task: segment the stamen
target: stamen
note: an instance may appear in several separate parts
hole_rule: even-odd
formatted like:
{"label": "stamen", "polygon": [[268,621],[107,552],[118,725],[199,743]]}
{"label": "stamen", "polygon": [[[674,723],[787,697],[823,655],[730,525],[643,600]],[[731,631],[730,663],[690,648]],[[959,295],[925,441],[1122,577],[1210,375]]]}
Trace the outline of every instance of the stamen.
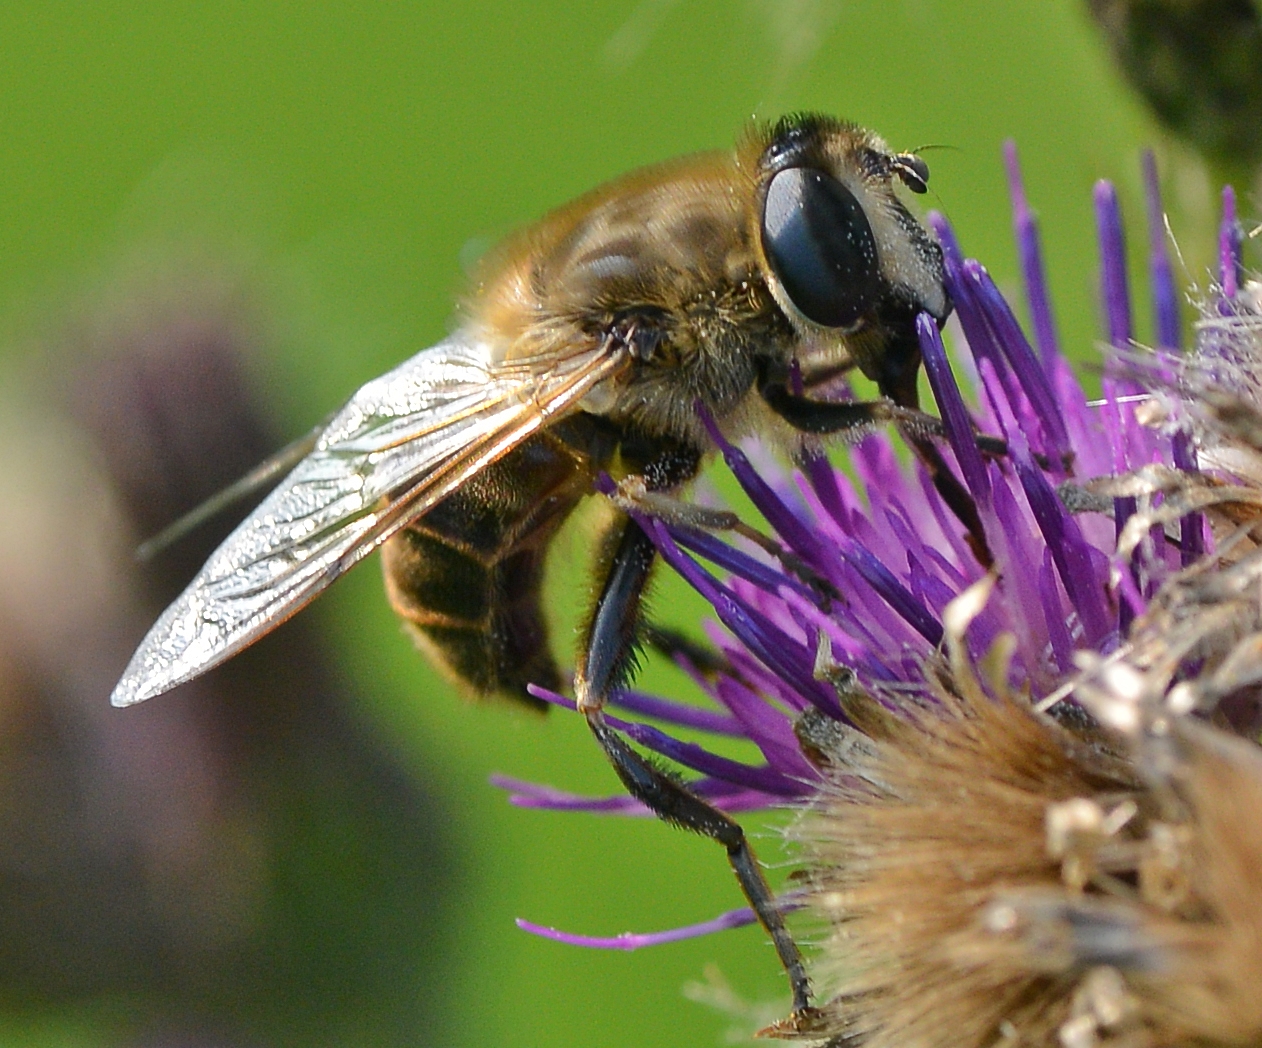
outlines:
{"label": "stamen", "polygon": [[598,937],[575,934],[544,926],[519,918],[515,922],[519,928],[538,936],[569,945],[597,949],[629,951],[703,936],[756,923],[757,918],[750,908],[741,908],[724,913],[708,921],[655,933],[623,933],[610,937]]}
{"label": "stamen", "polygon": [[1237,297],[1242,278],[1242,239],[1240,225],[1237,219],[1236,197],[1234,188],[1228,184],[1222,190],[1222,214],[1219,237],[1220,280],[1224,302],[1221,308],[1230,312]]}
{"label": "stamen", "polygon": [[949,442],[959,464],[966,485],[978,505],[984,527],[987,523],[985,511],[991,506],[990,483],[982,457],[973,436],[973,428],[948,363],[944,346],[936,323],[924,313],[917,318],[917,329],[926,372],[946,428]]}
{"label": "stamen", "polygon": [[1044,365],[1059,354],[1058,343],[1044,269],[1037,221],[1028,206],[1016,146],[1011,139],[1004,143],[1004,158],[1012,204],[1014,228],[1028,305],[1038,348]]}
{"label": "stamen", "polygon": [[1181,345],[1181,326],[1178,296],[1175,286],[1172,268],[1167,249],[1166,227],[1155,158],[1152,150],[1144,150],[1142,161],[1150,247],[1149,258],[1149,275],[1153,298],[1157,348],[1178,351]]}
{"label": "stamen", "polygon": [[[1158,350],[1178,352],[1181,346],[1181,324],[1178,297],[1167,247],[1167,229],[1161,197],[1155,157],[1151,149],[1143,153],[1143,169],[1150,243],[1150,258],[1149,271],[1154,304],[1156,338]],[[1202,514],[1190,514],[1180,522],[1180,559],[1183,566],[1188,567],[1204,554],[1204,526]],[[1190,432],[1181,429],[1172,436],[1172,457],[1176,468],[1191,472],[1198,468],[1197,459]]]}

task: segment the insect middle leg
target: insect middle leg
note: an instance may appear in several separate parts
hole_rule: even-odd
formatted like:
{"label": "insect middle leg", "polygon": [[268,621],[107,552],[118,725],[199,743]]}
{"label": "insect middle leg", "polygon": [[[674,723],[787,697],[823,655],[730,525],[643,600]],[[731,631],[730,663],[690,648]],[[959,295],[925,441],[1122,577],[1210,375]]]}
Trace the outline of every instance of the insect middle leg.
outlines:
{"label": "insect middle leg", "polygon": [[611,690],[622,684],[634,660],[637,629],[643,593],[655,560],[655,548],[645,532],[630,518],[623,516],[615,526],[614,544],[605,579],[580,651],[575,685],[579,710],[585,715],[590,728],[628,792],[665,821],[715,840],[726,849],[728,858],[748,902],[771,939],[792,986],[794,1015],[790,1024],[807,1026],[811,1013],[809,983],[801,953],[789,933],[782,914],[740,825],[644,759],[607,724],[602,711]]}

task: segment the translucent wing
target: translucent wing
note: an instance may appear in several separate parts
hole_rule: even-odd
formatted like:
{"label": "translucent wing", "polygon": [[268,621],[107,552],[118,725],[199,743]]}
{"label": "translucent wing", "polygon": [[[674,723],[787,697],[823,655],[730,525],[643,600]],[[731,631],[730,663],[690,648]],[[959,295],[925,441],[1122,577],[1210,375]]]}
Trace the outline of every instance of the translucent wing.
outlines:
{"label": "translucent wing", "polygon": [[515,447],[553,419],[574,411],[584,394],[625,364],[625,353],[592,347],[506,363],[494,363],[493,347],[468,333],[461,333],[414,356],[394,370],[362,387],[329,423],[310,452],[248,518],[218,548],[184,592],[161,616],[137,650],[111,697],[115,706],[127,706],[162,693],[221,663],[287,619],[365,555],[468,478]]}

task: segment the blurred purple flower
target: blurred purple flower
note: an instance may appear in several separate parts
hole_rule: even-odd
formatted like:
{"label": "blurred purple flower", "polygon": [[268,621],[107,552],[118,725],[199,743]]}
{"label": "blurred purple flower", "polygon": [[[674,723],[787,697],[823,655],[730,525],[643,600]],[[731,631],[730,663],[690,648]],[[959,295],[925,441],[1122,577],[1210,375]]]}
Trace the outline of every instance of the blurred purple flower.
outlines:
{"label": "blurred purple flower", "polygon": [[216,519],[142,567],[133,556],[136,543],[244,473],[277,444],[248,364],[265,341],[264,310],[250,307],[256,282],[200,260],[194,273],[177,266],[110,283],[51,328],[44,346],[0,385],[0,421],[7,453],[0,469],[0,893],[0,983],[6,996],[1,1022],[23,1013],[39,1029],[73,1026],[84,1044],[294,1044],[295,1030],[318,1029],[326,1042],[372,1038],[391,1044],[440,1027],[446,972],[441,942],[457,909],[447,810],[439,789],[401,766],[355,713],[355,696],[336,672],[314,622],[296,621],[214,676],[190,683],[167,702],[119,716],[104,700],[139,636],[232,526]]}

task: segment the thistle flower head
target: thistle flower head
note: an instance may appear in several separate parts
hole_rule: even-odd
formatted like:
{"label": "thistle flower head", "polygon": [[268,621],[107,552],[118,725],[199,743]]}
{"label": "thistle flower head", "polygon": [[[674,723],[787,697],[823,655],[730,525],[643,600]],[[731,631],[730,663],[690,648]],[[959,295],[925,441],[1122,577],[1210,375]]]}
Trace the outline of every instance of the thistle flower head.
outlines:
{"label": "thistle flower head", "polygon": [[[1262,752],[1242,737],[1262,726],[1259,511],[1262,507],[1262,384],[1257,380],[1262,319],[1253,285],[1241,285],[1235,214],[1224,224],[1222,276],[1203,298],[1194,351],[1179,355],[1180,322],[1154,168],[1146,160],[1156,349],[1135,349],[1119,205],[1107,182],[1095,190],[1108,344],[1103,401],[1089,404],[1058,347],[1034,226],[1012,149],[1007,158],[1034,345],[982,265],[964,257],[947,223],[932,217],[967,353],[958,358],[976,393],[971,407],[957,385],[936,325],[924,317],[919,327],[924,365],[946,431],[946,457],[976,505],[994,565],[984,566],[922,467],[901,462],[890,434],[870,434],[850,449],[850,473],[839,472],[808,442],[792,475],[714,434],[727,464],[776,536],[778,557],[664,517],[636,516],[668,564],[709,601],[722,628],[711,631],[722,658],[718,672],[692,671],[717,708],[705,711],[634,693],[618,700],[633,715],[755,742],[762,762],[740,763],[637,720],[616,722],[632,740],[696,773],[693,789],[726,811],[796,805],[801,893],[817,929],[813,977],[829,1045],[984,1047],[1000,1042],[1061,1045],[1235,1043],[1262,1037],[1262,1007],[1249,988],[1262,974]],[[631,812],[635,802],[581,798],[516,783],[517,804]],[[985,455],[978,431],[1004,439],[1007,455]]]}

